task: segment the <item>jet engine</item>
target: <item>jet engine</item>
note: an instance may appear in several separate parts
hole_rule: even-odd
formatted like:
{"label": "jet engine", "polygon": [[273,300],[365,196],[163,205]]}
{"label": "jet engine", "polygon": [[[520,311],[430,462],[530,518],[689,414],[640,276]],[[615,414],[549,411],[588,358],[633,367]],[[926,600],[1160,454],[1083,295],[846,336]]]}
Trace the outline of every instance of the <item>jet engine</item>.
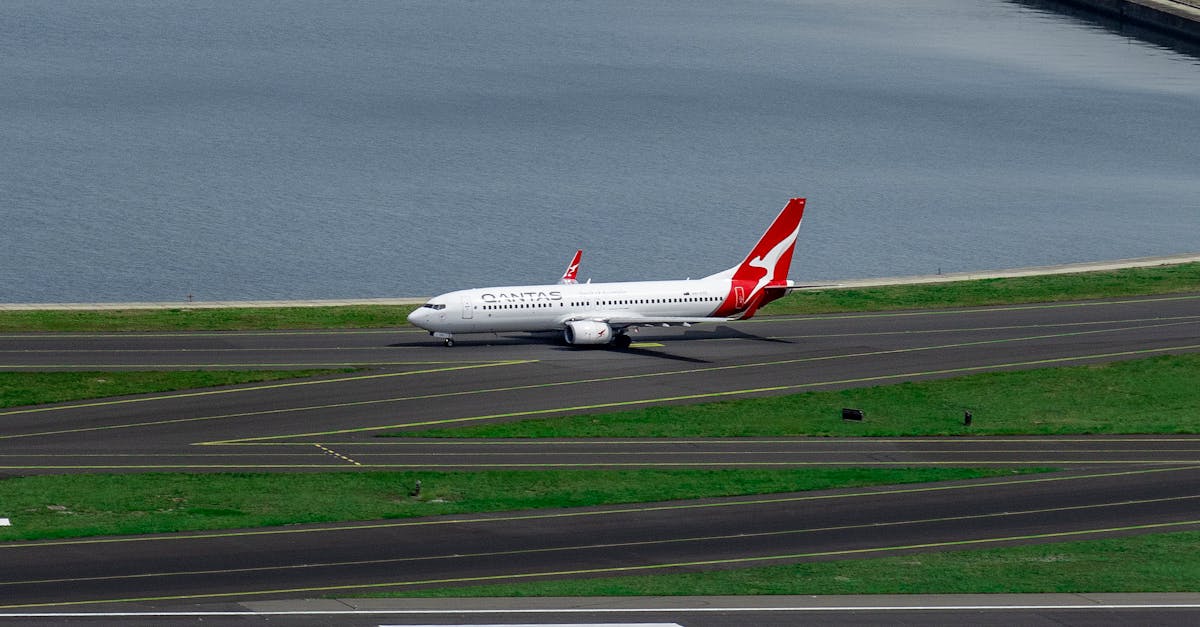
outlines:
{"label": "jet engine", "polygon": [[590,345],[607,344],[613,340],[613,332],[609,325],[603,322],[587,320],[567,322],[564,331],[564,339],[569,344]]}

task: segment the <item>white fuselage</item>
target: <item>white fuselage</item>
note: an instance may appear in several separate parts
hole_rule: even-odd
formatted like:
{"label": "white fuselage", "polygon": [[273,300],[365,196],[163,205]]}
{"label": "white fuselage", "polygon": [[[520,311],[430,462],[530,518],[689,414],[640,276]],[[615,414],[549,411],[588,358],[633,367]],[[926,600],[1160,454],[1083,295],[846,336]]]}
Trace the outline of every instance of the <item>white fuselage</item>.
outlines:
{"label": "white fuselage", "polygon": [[[664,318],[702,318],[710,316],[719,308],[730,292],[731,282],[727,279],[686,280],[490,287],[455,291],[435,297],[408,317],[414,325],[432,332],[449,334],[524,331],[561,331],[570,320],[645,318],[649,321]],[[635,323],[613,326],[631,326]]]}

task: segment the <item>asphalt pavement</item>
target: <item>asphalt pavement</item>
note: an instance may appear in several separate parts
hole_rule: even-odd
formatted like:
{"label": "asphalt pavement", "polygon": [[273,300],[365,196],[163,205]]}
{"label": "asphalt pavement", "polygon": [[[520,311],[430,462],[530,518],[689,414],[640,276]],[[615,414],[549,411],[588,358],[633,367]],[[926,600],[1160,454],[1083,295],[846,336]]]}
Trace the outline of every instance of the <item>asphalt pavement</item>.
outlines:
{"label": "asphalt pavement", "polygon": [[0,337],[0,368],[11,370],[357,366],[364,370],[320,378],[0,410],[0,474],[171,470],[327,470],[540,467],[903,465],[1055,465],[1068,471],[962,482],[609,507],[151,536],[0,543],[6,575],[0,583],[0,607],[10,610],[182,607],[488,582],[752,566],[1200,528],[1200,438],[1185,436],[858,439],[784,438],[453,443],[375,436],[421,426],[449,426],[879,384],[993,371],[1084,364],[1200,350],[1200,293],[1091,302],[873,314],[769,317],[711,328],[645,330],[630,350],[582,349],[527,335],[466,337],[449,349],[412,330],[201,333],[13,334]]}

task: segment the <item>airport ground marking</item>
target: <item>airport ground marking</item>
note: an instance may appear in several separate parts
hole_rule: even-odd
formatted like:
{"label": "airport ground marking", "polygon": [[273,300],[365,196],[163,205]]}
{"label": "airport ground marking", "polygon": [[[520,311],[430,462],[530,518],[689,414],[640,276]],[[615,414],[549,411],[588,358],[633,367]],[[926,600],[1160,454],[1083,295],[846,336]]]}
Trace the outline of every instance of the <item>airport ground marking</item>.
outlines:
{"label": "airport ground marking", "polygon": [[271,566],[183,571],[172,571],[87,577],[71,577],[37,580],[0,581],[0,586],[36,585],[56,583],[76,583],[92,581],[104,581],[171,576],[188,576],[298,570],[305,569],[406,563],[469,558],[517,556],[561,552],[626,548],[771,537],[790,536],[816,533],[870,529],[1000,518],[1151,504],[1200,498],[1200,494],[1187,496],[1129,500],[1116,502],[988,513],[820,527],[649,540],[586,544],[537,548],[392,558]]}
{"label": "airport ground marking", "polygon": [[343,335],[403,334],[426,334],[423,330],[411,328],[399,327],[398,328],[342,329],[283,330],[277,331],[264,330],[260,331],[232,331],[210,330],[159,332],[104,332],[98,333],[86,332],[40,332],[12,333],[0,334],[0,339],[68,339],[83,338],[87,339],[170,338],[178,337],[182,338],[197,337],[203,338],[220,337],[256,337],[313,335],[318,336]]}
{"label": "airport ground marking", "polygon": [[[962,459],[964,460],[922,461],[901,460],[893,461],[793,461],[761,462],[749,461],[645,462],[525,463],[482,463],[468,464],[382,463],[356,462],[356,469],[369,470],[409,471],[491,470],[511,469],[518,470],[581,469],[656,469],[731,468],[880,467],[888,468],[919,467],[1028,466],[1034,464],[1058,466],[1134,466],[1183,464],[1196,463],[1196,459],[1116,460],[1079,459],[1075,460],[1053,459],[1016,460]],[[0,470],[27,471],[73,470],[78,471],[141,470],[224,470],[233,471],[314,469],[337,470],[343,465],[306,463],[286,464],[225,464],[179,463],[170,464],[0,465]]]}
{"label": "airport ground marking", "polygon": [[471,514],[448,514],[432,519],[405,520],[382,522],[329,524],[330,526],[211,532],[184,532],[168,535],[134,536],[31,541],[16,543],[0,543],[0,551],[71,545],[90,545],[159,542],[300,534],[355,532],[366,530],[409,527],[434,527],[444,525],[479,524],[533,520],[545,520],[615,516],[653,512],[678,512],[787,503],[835,501],[861,498],[1008,487],[1037,484],[1200,470],[1200,465],[1192,464],[1167,468],[1150,468],[1045,476],[1026,476],[961,483],[957,482],[884,487],[870,486],[832,493],[791,495],[787,496],[763,495],[725,497],[715,501],[703,502],[614,506],[602,509],[574,510],[503,515]]}
{"label": "airport ground marking", "polygon": [[[490,388],[367,401],[353,402],[352,404],[380,403],[448,397],[584,384],[667,376],[672,376],[757,367],[766,367],[808,362],[874,356],[932,350],[959,348],[978,345],[1047,339],[1094,333],[1103,333],[1192,323],[1188,322],[1172,322],[1146,327],[1140,326],[1021,337],[906,348],[877,351],[809,357],[772,361],[667,371],[530,384],[497,388]],[[333,404],[316,407],[321,409],[350,406],[347,404]],[[224,443],[248,441],[239,439],[219,442]],[[366,429],[385,429],[394,427],[386,426]],[[280,436],[266,436],[269,438],[302,436]],[[354,431],[335,431],[330,433],[341,433]],[[272,412],[282,410],[266,410]],[[203,445],[212,443],[198,443]]]}
{"label": "airport ground marking", "polygon": [[[993,460],[985,459],[963,459],[959,460],[927,461],[906,460],[886,461],[855,460],[839,461],[606,461],[580,462],[576,464],[560,464],[533,462],[526,464],[507,464],[500,462],[493,464],[373,464],[367,461],[355,462],[355,470],[406,471],[505,470],[550,470],[554,468],[570,468],[574,470],[603,470],[607,468],[703,468],[733,468],[874,467],[970,467],[1025,466],[1037,464],[1055,466],[1137,466],[1195,464],[1196,459],[1132,459],[1126,460],[1080,459]],[[335,471],[346,466],[331,464],[203,464],[118,464],[0,465],[1,471],[159,471],[221,470],[228,471],[329,470]]]}
{"label": "airport ground marking", "polygon": [[[1125,610],[1200,609],[1200,603],[1175,602],[1119,603],[1033,604],[983,605],[893,605],[747,606],[723,605],[706,602],[706,606],[689,606],[685,605],[614,608],[545,607],[513,608],[409,609],[237,610],[219,611],[170,611],[38,612],[0,613],[0,618],[198,618],[211,617],[330,616],[375,616],[502,615],[578,614],[715,613],[782,613],[883,612],[1071,610]],[[639,623],[636,627],[679,627],[675,623],[659,625]],[[505,623],[506,627],[535,627]],[[1123,596],[1143,594],[1148,596],[1152,593],[1131,593]],[[611,627],[629,627],[622,624],[612,624]],[[544,627],[562,627],[537,623]],[[568,627],[592,627],[588,624]],[[1021,596],[1042,596],[1026,593]],[[1077,593],[1067,593],[1073,596],[1083,596]],[[497,624],[483,627],[502,627]]]}
{"label": "airport ground marking", "polygon": [[[880,438],[870,436],[854,437],[795,436],[791,438],[738,438],[734,437],[690,438],[653,437],[621,440],[583,438],[489,439],[430,439],[410,438],[385,441],[338,441],[325,443],[340,446],[388,447],[423,446],[528,446],[539,447],[547,445],[613,445],[654,446],[692,444],[825,444],[873,443]],[[1077,436],[941,436],[903,437],[904,443],[946,443],[953,444],[979,442],[1044,442],[1048,443],[1137,442],[1169,442],[1200,443],[1200,436],[1184,434],[1165,436],[1132,435]],[[249,446],[308,447],[310,442],[265,442],[259,443],[233,444],[229,446]],[[1193,449],[1180,449],[1179,452],[1191,452]]]}
{"label": "airport ground marking", "polygon": [[[283,363],[161,364],[0,364],[0,369],[55,368],[59,369],[114,368],[226,368],[309,367],[386,366],[491,363],[496,360],[462,360],[448,361],[425,360],[421,361],[379,361]],[[1109,325],[1150,322],[1183,321],[1200,319],[1197,315],[1062,323],[954,328],[919,330],[907,330],[854,333],[807,334],[770,336],[769,339],[794,339],[903,336],[987,331],[997,331]],[[41,349],[0,349],[0,354],[58,353],[164,353],[302,351],[377,351],[386,349],[379,347],[349,347],[341,348],[306,347],[296,348],[279,347],[275,348],[123,349],[71,349],[63,350]],[[664,347],[663,342],[634,342],[630,348]],[[691,341],[738,341],[744,338],[699,338]],[[1143,327],[1128,327],[1120,330],[1134,329]]]}
{"label": "airport ground marking", "polygon": [[397,366],[451,364],[492,364],[498,361],[526,361],[531,362],[537,360],[483,360],[468,362],[361,361],[337,362],[301,362],[255,363],[236,362],[228,363],[132,364],[0,364],[0,369],[25,370],[36,368],[45,369],[103,369],[107,370],[172,369],[231,368],[251,369],[264,368],[298,368],[327,367]]}
{"label": "airport ground marking", "polygon": [[[1200,315],[1160,317],[1061,323],[991,326],[987,327],[957,327],[933,329],[906,329],[902,330],[852,333],[828,333],[789,335],[773,335],[768,339],[799,339],[856,337],[901,336],[992,331],[1014,331],[1032,329],[1045,329],[1069,327],[1090,327],[1108,325],[1152,322],[1189,321],[1200,319]],[[718,341],[736,341],[744,338],[719,338]],[[1126,327],[1130,329],[1143,327]]]}
{"label": "airport ground marking", "polygon": [[1125,305],[1200,299],[1200,295],[1190,294],[1189,295],[1143,298],[1137,298],[1126,300],[1101,300],[1059,303],[1042,303],[1022,305],[992,306],[987,305],[961,309],[956,308],[946,309],[929,309],[916,311],[852,312],[821,314],[783,314],[773,315],[768,312],[762,317],[744,321],[750,323],[765,323],[773,321],[791,321],[832,320],[858,318],[875,318],[910,317],[932,315],[956,315],[1005,311],[1017,311]]}
{"label": "airport ground marking", "polygon": [[[940,329],[887,331],[859,333],[837,333],[770,336],[770,339],[795,339],[937,334],[964,332],[1018,330],[1036,328],[1052,328],[1090,326],[1197,319],[1199,315],[1040,324],[950,328]],[[362,346],[358,347],[283,347],[235,348],[60,349],[0,349],[0,354],[10,354],[161,353],[292,352],[319,351],[388,351],[393,347]],[[427,365],[449,363],[473,363],[469,360],[457,361],[421,360],[416,361],[248,364],[244,363],[216,364],[0,364],[0,368],[8,369],[29,368],[149,368],[216,367],[293,367],[319,365],[345,366],[350,365]],[[631,348],[665,347],[661,340],[631,343]],[[697,338],[689,341],[737,341],[744,338]],[[481,362],[495,360],[477,360]]]}
{"label": "airport ground marking", "polygon": [[672,402],[721,398],[838,385],[869,383],[890,380],[996,370],[1006,368],[1037,366],[1101,359],[1200,349],[1200,344],[1186,345],[1074,356],[916,372],[891,374],[856,378],[714,392],[707,392],[674,396],[532,410],[525,410],[485,415],[429,420],[397,424],[341,429],[317,432],[230,439],[195,443],[202,446],[251,443],[282,439],[320,437],[333,435],[484,421],[491,420],[578,412]]}
{"label": "airport ground marking", "polygon": [[[661,376],[669,376],[721,370],[772,366],[793,363],[954,348],[985,344],[1022,341],[1184,324],[1191,322],[1170,322],[1158,325],[1095,330],[918,347],[859,353],[823,356],[702,368],[534,384],[416,396],[261,411],[82,428],[23,434],[0,435],[0,440],[18,438],[199,421],[370,404],[507,391]],[[303,381],[250,387],[135,398],[121,400],[15,410],[0,412],[0,416],[160,400],[203,395],[252,391],[264,389],[430,373],[470,368],[533,363],[537,360],[507,360],[494,362],[459,363],[443,368],[347,377],[329,380]],[[868,382],[899,377],[949,373],[1115,356],[1140,353],[1131,352],[966,368],[926,373],[906,374],[831,382],[804,384],[754,390],[712,393],[667,399],[654,399],[588,407],[537,410],[545,414],[615,406],[627,406],[671,400],[690,400],[825,385]],[[242,443],[257,440],[328,435],[332,434],[468,421],[536,414],[519,414],[461,418],[438,422],[413,423],[305,434],[197,443],[201,445]],[[1157,352],[1198,348],[1192,346],[1167,349],[1151,349],[1141,352]]]}
{"label": "airport ground marking", "polygon": [[313,445],[325,453],[347,462],[355,466],[362,466],[363,464],[323,445],[315,442]]}
{"label": "airport ground marking", "polygon": [[[410,371],[303,381],[241,388],[224,389],[146,397],[70,405],[43,407],[0,412],[0,416],[34,413],[155,401],[201,396],[247,392],[296,386],[338,383],[371,379],[387,378],[479,368],[528,364],[536,360],[507,360]],[[0,435],[0,440],[139,427],[194,422],[300,410],[294,408],[284,409],[173,419],[66,429],[40,432]]]}
{"label": "airport ground marking", "polygon": [[546,577],[571,577],[660,571],[669,569],[756,564],[777,561],[846,556],[855,556],[893,552],[935,549],[962,548],[1008,542],[1027,542],[1041,540],[1056,540],[1096,535],[1170,529],[1200,525],[1200,520],[1182,521],[1134,525],[988,538],[981,538],[878,547],[687,561],[682,562],[643,564],[550,571],[505,573],[501,574],[433,579],[272,589],[140,597],[0,605],[3,609],[185,600],[360,590],[436,585],[471,584],[504,581],[515,581]]}
{"label": "airport ground marking", "polygon": [[[1170,322],[1150,327],[1133,327],[989,340],[868,352],[810,357],[794,359],[626,375],[471,390],[393,398],[277,409],[181,419],[175,419],[87,428],[82,430],[113,429],[251,416],[285,412],[294,412],[364,405],[521,390],[664,376],[671,376],[723,370],[773,366],[804,362],[965,347],[982,344],[1015,342],[1092,333],[1102,333],[1187,323]],[[22,413],[46,412],[133,402],[165,400],[196,395],[249,391],[298,385],[365,379],[375,377],[389,377],[445,371],[464,368],[533,363],[537,360],[506,360],[495,362],[449,362],[452,367],[445,368],[358,376],[329,380],[295,382],[215,391],[177,394],[111,401],[23,409],[0,412],[0,416]],[[28,434],[0,435],[0,440],[12,438],[77,433],[79,429]]]}

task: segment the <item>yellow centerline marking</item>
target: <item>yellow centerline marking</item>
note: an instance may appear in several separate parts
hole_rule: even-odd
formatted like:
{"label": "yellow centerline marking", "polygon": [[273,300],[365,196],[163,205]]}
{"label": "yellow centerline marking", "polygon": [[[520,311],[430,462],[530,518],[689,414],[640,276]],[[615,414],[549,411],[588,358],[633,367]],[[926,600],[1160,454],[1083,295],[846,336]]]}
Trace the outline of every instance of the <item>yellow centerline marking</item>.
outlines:
{"label": "yellow centerline marking", "polygon": [[849,312],[838,314],[779,314],[775,317],[768,312],[766,316],[745,321],[749,323],[767,323],[775,321],[804,321],[835,320],[857,318],[877,318],[955,315],[982,313],[1001,311],[1018,311],[1083,307],[1100,307],[1200,299],[1200,295],[1184,295],[1110,301],[1112,300],[1059,303],[1049,303],[1002,306],[982,306],[966,309],[938,309],[915,311],[899,311],[874,313],[862,312]]}
{"label": "yellow centerline marking", "polygon": [[450,554],[336,562],[312,563],[292,565],[186,571],[175,571],[121,575],[0,582],[0,586],[7,586],[135,579],[165,576],[186,576],[296,570],[303,569],[371,565],[469,558],[524,555],[574,551],[638,547],[751,538],[771,537],[863,529],[876,529],[913,525],[1022,516],[1071,511],[1077,511],[1197,499],[1200,495],[1122,501],[1118,502],[966,515],[797,529],[651,540],[588,544],[516,550]]}
{"label": "yellow centerline marking", "polygon": [[365,530],[407,527],[435,527],[445,525],[481,524],[500,521],[510,522],[615,516],[653,512],[680,512],[748,506],[806,502],[819,502],[871,497],[1008,487],[1037,484],[1200,470],[1200,465],[1190,464],[1185,466],[1100,472],[1080,475],[1004,478],[965,484],[947,484],[884,488],[874,487],[857,488],[853,491],[828,494],[807,494],[796,496],[760,496],[732,499],[715,502],[640,505],[590,510],[575,510],[522,514],[498,515],[478,514],[441,516],[435,519],[429,519],[303,528],[286,528],[208,533],[182,533],[173,535],[91,538],[0,543],[0,551],[71,545],[87,545],[159,542],[299,534],[353,532]]}
{"label": "yellow centerline marking", "polygon": [[40,332],[12,333],[0,335],[0,339],[69,339],[82,338],[86,339],[101,338],[176,338],[251,337],[291,336],[325,336],[348,335],[405,334],[426,333],[425,331],[408,327],[380,329],[323,329],[280,331],[261,330],[257,331],[231,331],[209,330],[163,332],[104,332],[100,333],[84,332],[69,332],[47,333]]}
{"label": "yellow centerline marking", "polygon": [[[498,392],[664,376],[670,376],[755,367],[763,367],[805,362],[956,348],[999,343],[1006,343],[1187,324],[1192,322],[1171,322],[1155,325],[1093,330],[907,348],[710,367],[544,383],[354,402],[167,420],[1,436],[5,439],[167,424],[310,410]],[[642,404],[672,400],[691,400],[822,385],[857,383],[914,375],[907,374],[751,390],[724,392],[571,408],[564,408],[437,421],[330,431],[311,434],[288,435],[218,441],[223,444],[272,439],[343,433],[481,420],[495,418]],[[136,398],[130,399],[27,409],[0,412],[0,416],[160,400],[212,394],[233,393],[271,388],[428,373],[478,367],[532,363],[537,360],[512,360],[406,372],[356,376],[331,380],[297,382],[254,387]],[[1139,353],[1132,352],[996,365],[916,374],[942,374],[975,370],[1040,364]],[[1196,347],[1177,347],[1169,350],[1179,350]],[[1155,349],[1156,353],[1169,349]]]}
{"label": "yellow centerline marking", "polygon": [[[931,329],[907,329],[891,331],[852,333],[836,333],[769,336],[769,339],[803,339],[826,338],[868,337],[903,335],[919,335],[992,331],[1014,331],[1032,329],[1046,329],[1070,327],[1081,327],[1152,322],[1185,321],[1200,319],[1200,315],[1188,315],[1182,316],[1160,317],[1061,323],[993,326],[987,327],[962,327]],[[719,338],[723,341],[739,340],[743,338]]]}
{"label": "yellow centerline marking", "polygon": [[[1038,328],[1042,329],[1169,321],[1196,320],[1200,315],[1124,319],[1097,321],[981,327],[963,327],[939,329],[883,331],[875,332],[784,335],[768,336],[767,339],[802,339],[895,336],[1018,330]],[[237,362],[221,364],[0,364],[0,369],[55,368],[118,368],[253,367],[361,366],[429,365],[447,363],[473,363],[469,361],[381,361],[357,362],[326,362],[250,364]],[[272,352],[307,351],[388,351],[392,347],[304,347],[222,348],[124,349],[0,349],[0,354],[7,353],[23,354],[132,353]],[[665,347],[661,340],[631,343],[631,348]],[[698,338],[690,341],[739,341],[744,338]]]}
{"label": "yellow centerline marking", "polygon": [[[830,444],[884,445],[898,440],[904,443],[939,443],[955,445],[963,443],[989,442],[1042,443],[1073,443],[1118,442],[1122,443],[1159,442],[1200,443],[1200,436],[1181,434],[1176,436],[1145,437],[1137,435],[1125,436],[1035,436],[1021,437],[999,436],[967,436],[905,437],[881,441],[877,438],[865,437],[825,437],[797,436],[791,439],[731,438],[641,438],[634,440],[613,440],[582,438],[493,439],[411,438],[399,438],[387,441],[343,441],[326,443],[341,446],[433,446],[521,446],[540,447],[550,445],[565,445],[582,446],[593,445],[664,446],[684,444],[793,444],[819,446]],[[309,446],[310,442],[264,442],[260,443],[236,444],[240,446]],[[1179,452],[1189,452],[1193,449],[1179,449]],[[1091,449],[1078,449],[1083,453]]]}
{"label": "yellow centerline marking", "polygon": [[[1141,326],[1060,334],[1041,335],[1025,337],[907,348],[857,353],[832,355],[699,368],[628,375],[621,375],[564,381],[529,384],[524,385],[409,396],[369,401],[360,401],[245,413],[212,417],[218,418],[268,414],[286,411],[292,412],[346,407],[413,400],[420,400],[522,390],[547,388],[572,385],[690,374],[757,367],[777,366],[798,363],[933,350],[956,348],[985,344],[1035,340],[1094,333],[1099,333],[1146,328]],[[318,434],[326,435],[350,431],[332,431]],[[243,440],[228,440],[220,443],[235,443]],[[392,425],[375,429],[395,428]],[[1186,324],[1175,322],[1164,325]],[[295,436],[271,436],[276,437],[299,437]]]}
{"label": "yellow centerline marking", "polygon": [[[306,433],[231,439],[196,443],[199,445],[217,445],[267,441],[276,439],[314,437],[414,427],[473,422],[495,419],[533,416],[681,401],[718,398],[827,386],[865,383],[890,380],[1030,366],[1064,363],[1096,359],[1200,349],[1200,344],[1055,358],[927,371],[893,374],[776,386],[643,399],[532,410],[526,410],[485,415],[431,420],[397,424],[343,429]],[[652,373],[645,376],[653,376],[666,373]],[[561,384],[542,384],[548,386]],[[824,359],[819,357],[812,360]]]}
{"label": "yellow centerline marking", "polygon": [[[294,387],[322,385],[424,374],[497,366],[520,365],[534,362],[534,360],[505,360],[493,362],[484,362],[400,372],[350,376],[331,379],[310,380],[268,384],[228,389],[221,389],[150,396],[142,396],[135,398],[92,402],[13,410],[0,412],[0,416],[35,413],[104,406],[117,405],[217,395],[234,394],[256,391]],[[0,436],[2,438],[20,436]]]}
{"label": "yellow centerline marking", "polygon": [[[766,462],[715,460],[708,462],[603,462],[581,463],[474,463],[470,464],[374,463],[352,462],[363,469],[417,470],[534,469],[569,468],[573,469],[636,468],[722,468],[731,467],[768,468],[832,467],[839,466],[916,467],[920,466],[941,467],[1002,466],[1028,466],[1033,464],[1056,466],[1132,466],[1165,465],[1196,463],[1195,459],[1130,460],[1083,459],[1069,460],[1053,459],[1007,460],[967,459],[935,461],[792,461]],[[0,465],[0,470],[157,470],[218,469],[233,470],[328,469],[337,467],[330,464],[137,464],[25,465]]]}
{"label": "yellow centerline marking", "polygon": [[[388,366],[452,364],[489,364],[497,362],[488,361],[466,362],[462,361],[444,362],[377,361],[327,362],[326,361],[308,362],[250,363],[244,362],[216,363],[192,363],[170,364],[157,363],[143,364],[0,364],[0,369],[27,369],[31,368],[54,369],[107,369],[130,370],[136,369],[227,368],[296,368],[329,367]],[[537,360],[498,360],[508,362],[531,362]]]}
{"label": "yellow centerline marking", "polygon": [[1200,519],[1174,522],[1156,523],[999,537],[982,538],[879,547],[704,560],[665,563],[506,574],[419,580],[385,582],[230,592],[192,594],[60,602],[2,605],[3,609],[99,604],[235,597],[358,590],[425,585],[473,583],[528,579],[539,577],[558,577],[654,571],[677,568],[758,563],[819,557],[830,557],[991,544],[1009,542],[1067,538],[1093,535],[1187,527],[1200,525]]}
{"label": "yellow centerline marking", "polygon": [[[190,393],[167,396],[144,397],[122,400],[1,412],[0,416],[24,413],[32,413],[137,402],[144,402],[175,398],[214,394],[234,393],[289,386],[334,383],[375,378],[405,376],[477,368],[497,366],[519,365],[534,362],[530,360],[519,360],[450,367],[351,377],[328,380],[310,381],[224,390]],[[294,411],[298,409],[285,409],[256,412],[248,412],[224,415],[162,420],[78,428],[18,434],[0,435],[0,440],[120,429],[147,426],[157,426],[253,415]]]}

